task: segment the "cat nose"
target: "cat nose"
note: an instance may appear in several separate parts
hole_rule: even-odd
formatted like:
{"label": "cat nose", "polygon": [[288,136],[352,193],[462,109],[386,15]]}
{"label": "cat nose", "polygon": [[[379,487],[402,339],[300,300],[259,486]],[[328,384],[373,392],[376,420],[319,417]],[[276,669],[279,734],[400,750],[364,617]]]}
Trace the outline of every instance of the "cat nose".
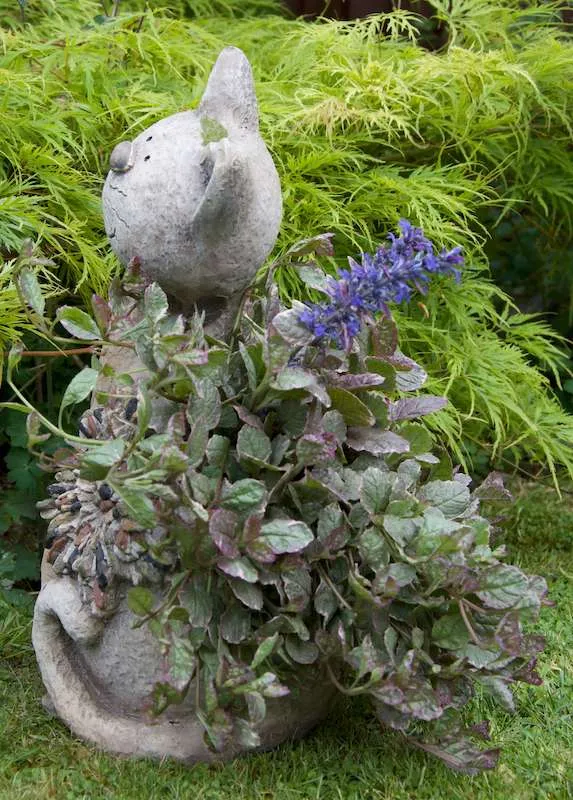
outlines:
{"label": "cat nose", "polygon": [[129,171],[133,165],[133,143],[130,141],[124,141],[117,144],[113,150],[110,157],[110,168],[113,172],[122,173]]}

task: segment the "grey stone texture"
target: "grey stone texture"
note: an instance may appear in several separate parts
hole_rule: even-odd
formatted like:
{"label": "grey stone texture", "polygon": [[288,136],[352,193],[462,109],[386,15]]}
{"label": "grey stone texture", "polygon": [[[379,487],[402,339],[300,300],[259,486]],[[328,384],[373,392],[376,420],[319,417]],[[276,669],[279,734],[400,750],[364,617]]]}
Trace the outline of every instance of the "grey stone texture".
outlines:
{"label": "grey stone texture", "polygon": [[278,233],[282,212],[280,183],[273,161],[259,133],[257,104],[250,65],[242,51],[229,46],[220,55],[213,69],[200,105],[196,110],[177,113],[156,123],[129,142],[120,142],[113,151],[102,197],[106,231],[113,249],[124,264],[135,258],[139,260],[143,273],[160,284],[169,296],[174,310],[191,311],[195,305],[205,309],[208,321],[229,307],[236,308],[238,300],[273,247]]}
{"label": "grey stone texture", "polygon": [[[190,313],[196,305],[205,310],[212,334],[224,336],[242,295],[275,243],[281,217],[281,194],[278,176],[270,155],[259,134],[257,107],[250,66],[244,54],[235,48],[225,48],[214,67],[198,110],[178,113],[153,125],[130,142],[122,142],[114,149],[103,193],[104,222],[112,247],[124,264],[138,258],[143,274],[159,283],[169,296],[172,309]],[[78,583],[70,577],[57,575],[45,559],[42,570],[43,585],[36,604],[33,627],[33,643],[48,696],[44,706],[62,719],[75,734],[110,752],[133,756],[170,757],[192,763],[233,758],[244,749],[233,738],[223,752],[215,755],[206,748],[193,704],[195,693],[192,686],[187,702],[153,719],[147,713],[150,691],[163,670],[159,645],[145,625],[136,629],[125,599],[129,585],[121,585],[118,611],[108,619],[97,618],[81,600]],[[335,691],[320,669],[305,667],[292,676],[290,697],[269,701],[267,717],[260,729],[261,749],[271,748],[288,738],[302,736],[328,713]],[[136,356],[111,347],[104,349],[101,360],[120,371],[129,371],[136,377],[146,374]],[[111,391],[114,381],[100,380],[99,391]]]}
{"label": "grey stone texture", "polygon": [[[76,735],[108,751],[122,755],[159,758],[169,757],[189,763],[230,760],[245,750],[233,737],[222,752],[214,754],[203,742],[203,729],[194,712],[193,699],[196,694],[192,685],[185,705],[172,707],[154,720],[146,711],[153,683],[161,677],[162,661],[158,643],[146,627],[133,628],[134,618],[123,599],[117,613],[105,623],[90,614],[89,607],[82,604],[76,581],[60,577],[44,583],[35,608],[32,637],[48,698],[47,707],[64,721]],[[291,696],[267,702],[267,717],[259,729],[262,750],[273,748],[288,739],[302,737],[326,715],[333,701],[334,691],[332,684],[320,670],[305,666],[289,682]]]}

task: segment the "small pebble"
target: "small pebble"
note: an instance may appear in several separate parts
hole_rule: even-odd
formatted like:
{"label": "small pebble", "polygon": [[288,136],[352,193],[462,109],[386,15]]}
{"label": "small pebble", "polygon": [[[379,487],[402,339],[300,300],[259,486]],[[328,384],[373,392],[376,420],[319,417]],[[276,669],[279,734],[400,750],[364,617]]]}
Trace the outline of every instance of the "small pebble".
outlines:
{"label": "small pebble", "polygon": [[129,421],[137,409],[138,405],[138,399],[134,397],[129,400],[126,406],[125,411],[125,419]]}
{"label": "small pebble", "polygon": [[113,494],[113,490],[107,483],[103,483],[98,487],[98,492],[102,500],[110,500]]}
{"label": "small pebble", "polygon": [[50,496],[55,497],[60,495],[68,491],[74,487],[70,484],[65,484],[52,484],[47,487],[47,491]]}

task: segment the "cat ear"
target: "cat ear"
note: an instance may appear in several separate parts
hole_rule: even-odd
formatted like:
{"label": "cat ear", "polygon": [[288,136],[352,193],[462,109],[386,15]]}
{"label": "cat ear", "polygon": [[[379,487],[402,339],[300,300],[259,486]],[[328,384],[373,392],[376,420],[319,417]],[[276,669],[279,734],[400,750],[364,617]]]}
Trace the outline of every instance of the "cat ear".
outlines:
{"label": "cat ear", "polygon": [[225,127],[242,129],[252,132],[258,132],[258,110],[251,67],[245,55],[239,48],[227,47],[220,54],[210,74],[206,88],[198,109],[200,116],[215,120]]}

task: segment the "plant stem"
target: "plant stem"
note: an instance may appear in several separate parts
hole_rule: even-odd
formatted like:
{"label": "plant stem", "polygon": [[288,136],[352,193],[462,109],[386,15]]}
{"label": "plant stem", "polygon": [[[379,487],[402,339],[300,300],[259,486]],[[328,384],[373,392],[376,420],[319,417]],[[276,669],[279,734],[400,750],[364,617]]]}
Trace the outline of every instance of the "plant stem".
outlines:
{"label": "plant stem", "polygon": [[318,569],[319,573],[324,581],[335,595],[341,604],[348,609],[352,609],[350,605],[340,594],[330,579],[328,575],[322,566],[319,566]]}
{"label": "plant stem", "polygon": [[278,494],[289,481],[304,468],[304,462],[298,462],[293,465],[281,477],[271,490],[269,494],[268,502],[270,503],[274,495]]}
{"label": "plant stem", "polygon": [[38,419],[45,428],[58,437],[62,438],[66,441],[78,443],[86,447],[94,445],[97,446],[107,444],[109,440],[87,440],[81,437],[69,434],[62,429],[55,425],[48,419],[36,410],[33,406],[18,389],[10,379],[6,381],[16,396],[32,413],[36,414]]}
{"label": "plant stem", "polygon": [[331,667],[329,662],[326,662],[326,666],[330,679],[334,685],[337,689],[339,691],[347,696],[356,696],[363,693],[368,688],[367,686],[359,687],[348,688],[343,686],[338,680],[334,674]]}
{"label": "plant stem", "polygon": [[481,646],[481,643],[471,624],[469,617],[466,610],[465,605],[463,600],[458,600],[458,606],[463,620],[471,639],[476,646]]}
{"label": "plant stem", "polygon": [[70,356],[84,354],[91,354],[95,351],[93,347],[82,347],[59,351],[39,350],[41,351],[30,351],[26,350],[21,353],[21,357],[53,357]]}

